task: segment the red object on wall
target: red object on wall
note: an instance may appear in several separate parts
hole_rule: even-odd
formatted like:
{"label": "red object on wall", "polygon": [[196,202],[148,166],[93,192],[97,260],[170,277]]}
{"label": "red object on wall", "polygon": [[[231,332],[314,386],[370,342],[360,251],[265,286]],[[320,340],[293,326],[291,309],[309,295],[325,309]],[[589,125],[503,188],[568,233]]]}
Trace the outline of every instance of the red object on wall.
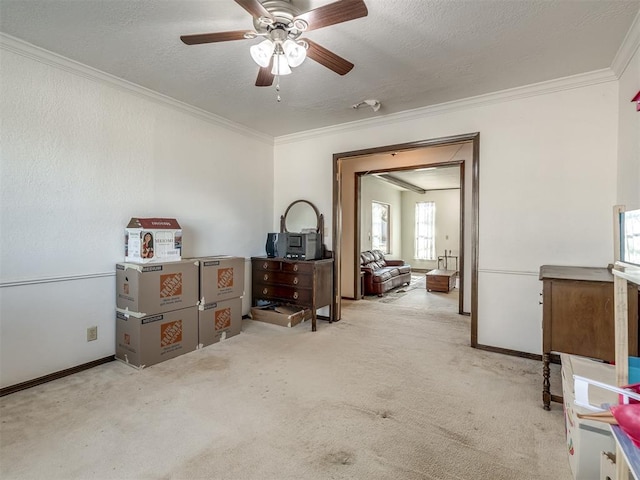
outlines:
{"label": "red object on wall", "polygon": [[634,102],[636,102],[636,110],[639,111],[640,111],[640,90],[631,101]]}

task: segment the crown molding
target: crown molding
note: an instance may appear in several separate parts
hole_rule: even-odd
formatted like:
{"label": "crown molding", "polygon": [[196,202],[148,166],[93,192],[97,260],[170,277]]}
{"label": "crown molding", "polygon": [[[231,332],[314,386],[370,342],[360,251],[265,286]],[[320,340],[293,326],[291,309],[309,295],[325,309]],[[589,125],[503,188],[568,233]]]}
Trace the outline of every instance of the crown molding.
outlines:
{"label": "crown molding", "polygon": [[640,47],[640,10],[634,20],[613,60],[611,68],[615,73],[618,79],[620,78],[626,69],[635,53]]}
{"label": "crown molding", "polygon": [[578,88],[617,80],[640,45],[640,12],[635,20],[615,58],[611,68],[576,75],[463,99],[405,111],[374,118],[356,121],[275,137],[264,134],[224,118],[141,86],[49,51],[4,33],[0,32],[0,48],[39,62],[138,96],[172,108],[221,127],[249,136],[273,146],[286,144],[330,134],[350,132],[381,125],[387,125],[472,108]]}
{"label": "crown molding", "polygon": [[49,51],[4,33],[0,32],[0,49],[5,50],[76,75],[126,92],[162,105],[167,106],[205,121],[241,134],[249,136],[273,146],[274,139],[273,137],[251,129],[214,114],[120,78]]}
{"label": "crown molding", "polygon": [[346,133],[382,125],[389,125],[437,115],[510,101],[521,99],[610,82],[618,79],[612,69],[607,68],[586,73],[561,78],[467,98],[395,113],[379,117],[357,121],[276,137],[273,143],[277,146],[331,134]]}

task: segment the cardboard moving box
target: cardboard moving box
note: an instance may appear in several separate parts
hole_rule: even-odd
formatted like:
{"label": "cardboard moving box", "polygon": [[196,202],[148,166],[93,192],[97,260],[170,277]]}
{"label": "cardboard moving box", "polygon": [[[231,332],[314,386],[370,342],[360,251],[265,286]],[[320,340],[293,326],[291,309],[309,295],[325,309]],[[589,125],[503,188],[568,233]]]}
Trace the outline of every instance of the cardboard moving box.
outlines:
{"label": "cardboard moving box", "polygon": [[153,263],[175,261],[181,260],[182,237],[182,230],[176,219],[164,218],[137,218],[133,217],[125,229],[125,262]]}
{"label": "cardboard moving box", "polygon": [[242,320],[242,298],[234,298],[204,305],[199,305],[198,310],[199,342],[202,347],[207,346],[237,335],[241,332]]}
{"label": "cardboard moving box", "polygon": [[137,368],[144,368],[195,350],[198,345],[198,311],[196,306],[188,308],[159,314],[147,315],[131,315],[127,312],[116,310],[116,352],[115,357]]}
{"label": "cardboard moving box", "polygon": [[200,305],[205,305],[227,299],[242,297],[244,294],[244,285],[245,259],[241,257],[225,256],[211,256],[209,257],[200,257],[192,259],[199,261],[200,286],[199,301]]}
{"label": "cardboard moving box", "polygon": [[286,327],[293,327],[298,324],[311,318],[311,309],[302,309],[298,307],[293,307],[281,305],[280,306],[270,307],[255,307],[251,308],[251,318],[254,320]]}
{"label": "cardboard moving box", "polygon": [[116,268],[116,302],[117,308],[143,314],[155,314],[196,306],[198,301],[198,266],[197,262],[185,260],[183,261],[149,265],[128,263],[117,263]]}

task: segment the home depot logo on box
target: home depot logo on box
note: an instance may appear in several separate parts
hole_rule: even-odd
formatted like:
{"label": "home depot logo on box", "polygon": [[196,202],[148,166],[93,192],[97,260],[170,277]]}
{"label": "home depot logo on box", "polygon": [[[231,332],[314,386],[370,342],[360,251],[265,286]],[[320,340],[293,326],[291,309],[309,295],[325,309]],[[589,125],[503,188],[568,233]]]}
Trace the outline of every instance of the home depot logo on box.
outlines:
{"label": "home depot logo on box", "polygon": [[161,347],[166,347],[178,343],[182,342],[182,320],[176,320],[178,321],[168,322],[161,325],[160,333],[161,337]]}
{"label": "home depot logo on box", "polygon": [[182,272],[160,275],[160,298],[166,298],[171,297],[178,296],[182,295]]}
{"label": "home depot logo on box", "polygon": [[234,268],[220,268],[217,273],[218,275],[218,289],[229,288],[233,287]]}
{"label": "home depot logo on box", "polygon": [[217,331],[229,328],[231,325],[231,308],[226,308],[215,311],[215,330]]}

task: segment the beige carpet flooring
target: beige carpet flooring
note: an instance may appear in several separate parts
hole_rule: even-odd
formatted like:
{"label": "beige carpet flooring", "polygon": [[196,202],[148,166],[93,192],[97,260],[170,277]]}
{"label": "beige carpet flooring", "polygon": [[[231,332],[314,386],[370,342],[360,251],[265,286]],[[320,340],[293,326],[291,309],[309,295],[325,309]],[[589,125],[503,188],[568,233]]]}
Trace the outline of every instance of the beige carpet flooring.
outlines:
{"label": "beige carpet flooring", "polygon": [[435,294],[415,288],[396,302],[343,301],[343,320],[333,324],[320,321],[317,333],[311,333],[309,321],[291,329],[244,319],[242,333],[226,341],[139,371],[117,361],[0,399],[0,479],[18,479],[323,479],[562,480],[571,478],[566,455],[562,409],[556,403],[548,413],[541,406],[541,363],[469,348],[469,317],[457,315],[457,293]]}

